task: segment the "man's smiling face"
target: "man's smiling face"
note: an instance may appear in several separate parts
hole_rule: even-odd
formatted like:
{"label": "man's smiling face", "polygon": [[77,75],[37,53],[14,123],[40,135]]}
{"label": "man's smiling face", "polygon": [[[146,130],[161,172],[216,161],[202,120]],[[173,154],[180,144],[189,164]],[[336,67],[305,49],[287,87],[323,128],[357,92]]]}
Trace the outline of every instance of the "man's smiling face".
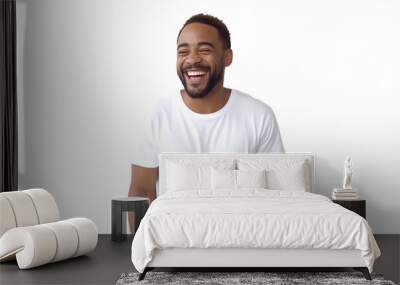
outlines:
{"label": "man's smiling face", "polygon": [[225,64],[224,59],[225,48],[219,35],[217,29],[209,25],[198,23],[190,23],[182,31],[178,39],[177,46],[177,73],[188,95],[193,98],[201,98],[207,95],[217,84],[223,80]]}

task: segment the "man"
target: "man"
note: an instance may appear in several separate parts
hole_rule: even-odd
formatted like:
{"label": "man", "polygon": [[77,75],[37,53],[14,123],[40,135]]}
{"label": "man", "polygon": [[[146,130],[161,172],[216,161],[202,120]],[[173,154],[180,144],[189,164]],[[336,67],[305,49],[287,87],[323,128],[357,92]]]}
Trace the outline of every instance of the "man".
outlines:
{"label": "man", "polygon": [[[158,178],[158,153],[163,152],[242,152],[246,153],[269,152],[284,152],[279,129],[272,109],[262,102],[240,91],[223,87],[225,67],[231,65],[233,56],[230,39],[230,34],[224,23],[218,19],[209,15],[198,14],[192,17],[185,22],[178,35],[177,42],[177,73],[184,87],[177,96],[162,100],[158,105],[151,121],[148,135],[140,150],[140,154],[132,164],[132,181],[128,196],[147,196],[152,202],[156,197],[156,182]],[[132,221],[132,215],[128,218]]]}

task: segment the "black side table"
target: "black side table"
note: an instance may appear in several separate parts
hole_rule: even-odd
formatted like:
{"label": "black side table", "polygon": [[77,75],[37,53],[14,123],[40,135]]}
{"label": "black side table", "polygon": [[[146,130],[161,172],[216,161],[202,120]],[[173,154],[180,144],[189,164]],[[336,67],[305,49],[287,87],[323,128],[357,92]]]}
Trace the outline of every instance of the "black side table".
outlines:
{"label": "black side table", "polygon": [[125,211],[131,211],[135,212],[135,228],[134,233],[136,233],[137,229],[149,206],[149,199],[142,197],[118,197],[112,199],[112,230],[111,237],[112,241],[122,241],[126,239],[126,235],[122,235],[122,213]]}
{"label": "black side table", "polygon": [[364,218],[366,218],[366,200],[332,200],[333,202],[338,204],[345,208],[350,210],[356,213]]}

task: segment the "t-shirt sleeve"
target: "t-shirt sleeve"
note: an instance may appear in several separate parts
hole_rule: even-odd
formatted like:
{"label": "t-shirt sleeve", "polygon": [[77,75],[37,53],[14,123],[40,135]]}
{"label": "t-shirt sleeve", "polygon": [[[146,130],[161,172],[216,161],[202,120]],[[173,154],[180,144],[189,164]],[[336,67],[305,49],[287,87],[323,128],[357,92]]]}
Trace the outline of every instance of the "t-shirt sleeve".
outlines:
{"label": "t-shirt sleeve", "polygon": [[143,129],[142,136],[138,137],[139,142],[137,143],[138,147],[132,162],[132,164],[139,166],[150,168],[154,168],[159,166],[158,157],[159,153],[158,132],[158,126],[157,117],[154,113],[152,117],[148,122]]}
{"label": "t-shirt sleeve", "polygon": [[270,110],[261,124],[262,126],[258,148],[258,153],[283,153],[285,152],[280,133],[279,127],[275,116],[271,108]]}

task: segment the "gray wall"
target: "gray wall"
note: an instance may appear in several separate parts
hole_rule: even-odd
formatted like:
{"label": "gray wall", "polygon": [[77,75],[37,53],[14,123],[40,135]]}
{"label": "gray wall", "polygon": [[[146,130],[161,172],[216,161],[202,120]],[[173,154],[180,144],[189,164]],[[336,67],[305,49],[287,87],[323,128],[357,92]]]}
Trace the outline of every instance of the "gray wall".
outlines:
{"label": "gray wall", "polygon": [[400,4],[396,1],[298,1],[292,0],[275,2],[259,1],[169,1],[43,0],[27,1],[17,0],[18,36],[18,82],[20,137],[20,188],[42,187],[53,193],[64,217],[85,216],[94,220],[102,233],[110,233],[110,201],[113,196],[127,195],[130,181],[130,164],[137,151],[137,138],[143,134],[143,127],[155,102],[162,97],[175,96],[180,85],[175,72],[175,41],[178,30],[187,17],[198,12],[211,13],[223,19],[231,31],[235,62],[226,71],[226,85],[247,92],[271,105],[276,112],[287,152],[310,151],[317,155],[317,192],[326,195],[341,183],[343,163],[346,154],[353,157],[355,169],[354,182],[367,202],[367,217],[375,233],[400,233],[400,183],[398,172],[400,160],[400,115],[398,111],[400,91],[400,39],[397,35],[400,28]]}

